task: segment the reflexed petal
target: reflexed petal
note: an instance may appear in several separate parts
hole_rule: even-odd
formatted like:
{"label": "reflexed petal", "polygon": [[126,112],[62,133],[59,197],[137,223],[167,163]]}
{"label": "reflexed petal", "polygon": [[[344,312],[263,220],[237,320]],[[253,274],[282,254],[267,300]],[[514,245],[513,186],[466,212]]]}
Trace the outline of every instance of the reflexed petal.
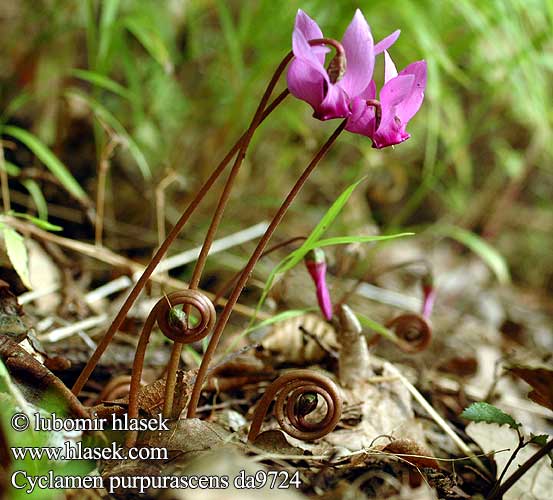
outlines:
{"label": "reflexed petal", "polygon": [[315,117],[321,120],[326,120],[336,118],[346,118],[350,113],[348,105],[348,97],[342,88],[336,85],[328,84],[328,89],[325,97],[323,101],[317,109],[315,109]]}
{"label": "reflexed petal", "polygon": [[385,83],[392,79],[393,78],[395,78],[398,74],[396,67],[388,52],[386,51],[384,52],[385,56],[385,61],[384,65],[385,69],[385,76],[384,81]]}
{"label": "reflexed petal", "polygon": [[371,80],[374,67],[374,48],[373,39],[368,25],[361,11],[358,9],[355,14],[343,37],[342,42],[346,53],[347,63],[347,67],[345,75],[337,84],[345,90],[351,99],[356,97],[367,87]]}
{"label": "reflexed petal", "polygon": [[294,59],[290,64],[287,74],[287,85],[292,95],[307,102],[316,110],[324,99],[324,90],[326,83],[325,79],[319,70],[313,67],[313,65],[299,59]]}
{"label": "reflexed petal", "polygon": [[[308,41],[310,40],[324,38],[321,30],[315,21],[311,18],[303,11],[299,8],[296,18],[294,31],[298,31],[302,33],[303,37]],[[324,64],[325,55],[330,49],[323,45],[318,46],[313,46],[311,50],[318,58],[321,64]]]}
{"label": "reflexed petal", "polygon": [[423,101],[427,78],[427,67],[425,61],[419,61],[408,65],[405,69],[400,72],[400,75],[412,75],[414,79],[409,95],[397,106],[396,112],[401,121],[405,124],[417,113]]}
{"label": "reflexed petal", "polygon": [[374,134],[375,122],[375,111],[373,106],[368,106],[364,98],[356,97],[350,104],[352,113],[348,119],[346,126],[346,130],[372,138]]}
{"label": "reflexed petal", "polygon": [[318,68],[322,73],[327,74],[322,61],[314,51],[304,36],[300,31],[294,30],[292,37],[292,42],[293,52],[295,57],[311,64],[314,68]]}
{"label": "reflexed petal", "polygon": [[378,132],[374,135],[373,140],[373,147],[379,149],[390,146],[398,144],[410,138],[410,134],[406,132],[404,126],[399,126],[393,121],[389,126],[384,129],[380,127]]}
{"label": "reflexed petal", "polygon": [[390,109],[397,106],[409,96],[415,79],[414,75],[400,75],[388,81],[383,87],[380,93],[380,98],[383,109],[388,108]]}
{"label": "reflexed petal", "polygon": [[392,33],[379,42],[374,46],[374,54],[375,56],[389,49],[395,42],[398,38],[400,34],[400,30],[397,30]]}

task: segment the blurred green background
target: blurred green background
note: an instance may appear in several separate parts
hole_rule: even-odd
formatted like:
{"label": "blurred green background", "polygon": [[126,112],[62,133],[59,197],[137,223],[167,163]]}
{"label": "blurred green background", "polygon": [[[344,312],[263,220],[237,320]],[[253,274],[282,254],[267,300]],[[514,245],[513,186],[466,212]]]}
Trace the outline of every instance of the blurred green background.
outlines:
{"label": "blurred green background", "polygon": [[[212,169],[246,127],[272,72],[290,48],[295,13],[300,7],[317,20],[325,35],[340,39],[356,8],[361,8],[377,41],[399,27],[403,33],[390,51],[399,69],[417,59],[428,61],[428,84],[424,106],[407,127],[413,138],[394,149],[375,151],[367,138],[344,133],[329,156],[321,164],[278,233],[284,237],[309,231],[344,187],[364,175],[369,176],[341,223],[349,226],[335,229],[343,234],[361,233],[376,224],[382,232],[407,229],[430,233],[442,224],[453,224],[483,237],[505,257],[516,282],[553,291],[553,171],[552,166],[553,0],[373,0],[369,2],[329,1],[115,0],[3,0],[0,15],[0,120],[13,209],[38,215],[64,227],[64,236],[94,240],[94,225],[81,214],[94,212],[100,166],[108,164],[104,244],[134,257],[148,255]],[[219,233],[227,234],[272,215],[296,177],[337,123],[315,121],[307,104],[288,98],[256,134]],[[200,242],[217,198],[214,192],[184,234],[181,243]],[[84,193],[63,177],[55,158],[66,166]],[[48,147],[48,151],[32,155],[33,139]],[[21,136],[20,129],[31,133],[33,137]],[[375,72],[383,73],[380,61]]]}

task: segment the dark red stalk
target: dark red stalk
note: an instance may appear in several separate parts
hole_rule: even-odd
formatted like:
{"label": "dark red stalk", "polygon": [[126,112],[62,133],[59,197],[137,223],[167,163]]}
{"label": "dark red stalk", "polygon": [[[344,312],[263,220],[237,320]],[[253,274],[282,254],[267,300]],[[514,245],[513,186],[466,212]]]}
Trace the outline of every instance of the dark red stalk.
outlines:
{"label": "dark red stalk", "polygon": [[[246,131],[235,144],[205,182],[157,251],[133,288],[94,352],[79,376],[72,389],[73,394],[78,395],[84,386],[98,362],[124,320],[128,312],[136,300],[155,269],[173,242],[207,193],[221,174],[229,162],[239,149],[246,136]],[[288,94],[288,90],[284,90],[263,112],[262,121],[281,103]]]}
{"label": "dark red stalk", "polygon": [[286,213],[289,207],[303,186],[314,169],[330,148],[344,129],[346,124],[345,119],[322,147],[304,171],[291,190],[272,220],[267,230],[261,239],[240,276],[216,325],[207,349],[203,357],[189,403],[187,416],[191,419],[195,417],[197,407],[202,387],[205,381],[207,370],[231,313],[249,277],[272,235]]}

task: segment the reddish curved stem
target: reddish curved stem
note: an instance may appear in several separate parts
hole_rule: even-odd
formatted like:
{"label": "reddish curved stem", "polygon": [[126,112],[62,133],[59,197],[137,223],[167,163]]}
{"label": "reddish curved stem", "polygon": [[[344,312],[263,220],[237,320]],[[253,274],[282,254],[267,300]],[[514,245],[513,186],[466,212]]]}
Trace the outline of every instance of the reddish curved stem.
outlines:
{"label": "reddish curved stem", "polygon": [[[207,193],[224,170],[229,162],[239,149],[246,135],[245,132],[223,159],[203,185],[159,248],[133,288],[103,337],[86,365],[79,376],[72,389],[73,394],[78,395],[84,386],[98,362],[124,320],[128,312],[136,300],[155,269],[169,248]],[[263,113],[261,123],[284,99],[289,94],[286,89],[271,103]]]}
{"label": "reddish curved stem", "polygon": [[[248,441],[253,442],[258,435],[273,398],[277,397],[274,411],[279,424],[284,432],[298,439],[307,440],[315,440],[331,432],[340,420],[342,408],[342,401],[336,386],[329,378],[317,372],[310,370],[293,370],[279,377],[267,388],[262,398],[258,403],[255,411],[248,435]],[[305,393],[317,394],[322,396],[326,403],[327,409],[323,419],[315,423],[306,421],[303,415],[295,415],[296,402]]]}
{"label": "reddish curved stem", "polygon": [[345,127],[347,121],[344,120],[321,148],[304,171],[291,190],[272,220],[268,228],[262,237],[240,276],[217,323],[199,369],[188,408],[187,416],[194,419],[202,387],[205,381],[209,364],[213,357],[215,351],[233,308],[237,301],[252,271],[277,227],[286,213],[289,207],[319,162],[331,147]]}
{"label": "reddish curved stem", "polygon": [[[294,54],[288,53],[278,66],[264,93],[249,127],[241,142],[240,148],[226,182],[206,235],[190,281],[189,288],[194,290],[198,287],[214,238],[230,196],[233,185],[244,159],[253,134],[263,118],[263,112],[272,93],[282,73]],[[177,373],[182,347],[181,343],[175,342],[172,351],[168,366],[163,414],[166,419],[172,414],[173,399]],[[189,311],[186,310],[187,316]]]}

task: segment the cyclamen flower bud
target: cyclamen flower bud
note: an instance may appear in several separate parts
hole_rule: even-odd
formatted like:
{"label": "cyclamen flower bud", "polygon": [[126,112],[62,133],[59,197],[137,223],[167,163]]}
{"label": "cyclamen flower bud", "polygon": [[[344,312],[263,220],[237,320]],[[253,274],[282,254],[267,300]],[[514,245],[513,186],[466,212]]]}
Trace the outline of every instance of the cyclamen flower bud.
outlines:
{"label": "cyclamen flower bud", "polygon": [[307,269],[315,284],[318,303],[322,313],[326,320],[332,320],[332,305],[326,281],[326,271],[327,267],[326,262],[325,255],[322,249],[317,248],[309,252],[304,259]]}
{"label": "cyclamen flower bud", "polygon": [[424,276],[421,282],[421,286],[423,294],[422,315],[424,319],[428,320],[431,316],[436,296],[436,292],[434,287],[433,278],[430,273]]}

